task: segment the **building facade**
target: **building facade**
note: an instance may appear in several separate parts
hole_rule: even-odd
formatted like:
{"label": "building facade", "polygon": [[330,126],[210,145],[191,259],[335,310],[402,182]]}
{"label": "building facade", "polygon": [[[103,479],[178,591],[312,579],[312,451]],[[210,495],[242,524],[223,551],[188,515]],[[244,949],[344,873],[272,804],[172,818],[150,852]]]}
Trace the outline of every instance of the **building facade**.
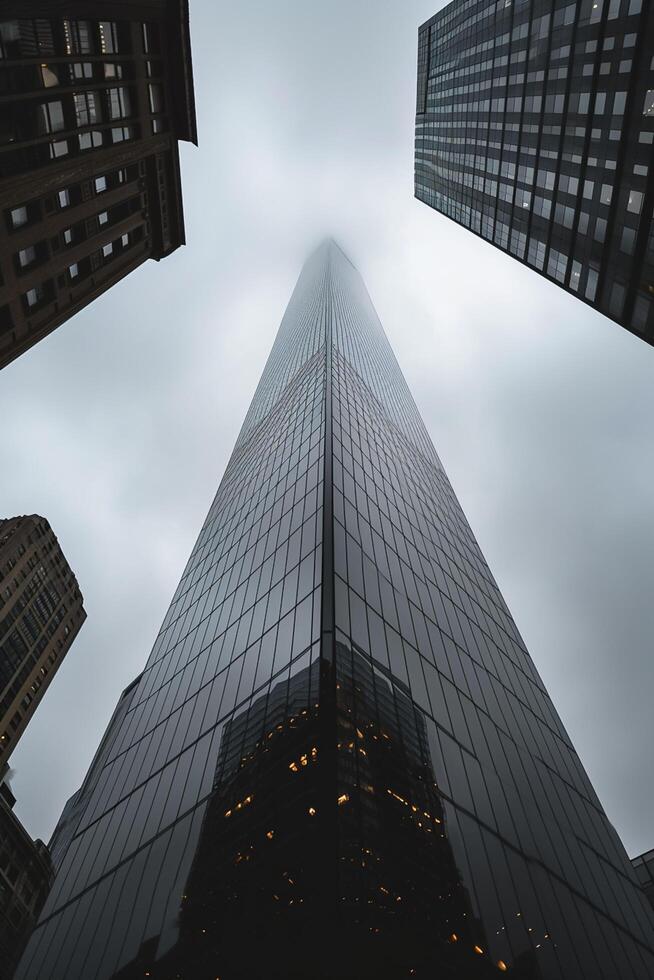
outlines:
{"label": "building facade", "polygon": [[178,140],[197,142],[190,49],[187,0],[22,0],[2,6],[0,31],[0,369],[149,258],[162,259],[185,242]]}
{"label": "building facade", "polygon": [[37,515],[0,519],[0,765],[6,763],[69,649],[86,617],[77,581],[47,520]]}
{"label": "building facade", "polygon": [[23,949],[32,930],[52,882],[54,871],[47,847],[41,840],[33,840],[13,812],[15,799],[3,772],[0,782],[0,980],[12,980],[14,971]]}
{"label": "building facade", "polygon": [[504,973],[525,980],[646,980],[654,974],[653,918],[621,843],[603,810],[486,564],[429,438],[358,272],[335,244],[326,242],[306,261],[227,468],[143,672],[123,695],[82,789],[64,814],[55,882],[15,979],[88,980],[189,977],[195,980],[439,977],[491,978]]}
{"label": "building facade", "polygon": [[654,340],[654,179],[654,6],[637,0],[455,0],[419,28],[415,158],[415,197],[524,263],[651,344]]}
{"label": "building facade", "polygon": [[632,864],[636,873],[638,880],[650,903],[654,909],[654,848],[633,859]]}

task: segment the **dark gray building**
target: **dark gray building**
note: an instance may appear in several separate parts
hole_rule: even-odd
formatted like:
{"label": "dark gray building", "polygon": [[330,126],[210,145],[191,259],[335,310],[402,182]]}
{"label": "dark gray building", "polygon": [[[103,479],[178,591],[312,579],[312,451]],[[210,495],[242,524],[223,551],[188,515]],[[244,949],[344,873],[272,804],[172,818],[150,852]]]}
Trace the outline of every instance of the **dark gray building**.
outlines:
{"label": "dark gray building", "polygon": [[632,859],[632,864],[636,873],[639,882],[654,909],[654,848]]}
{"label": "dark gray building", "polygon": [[124,694],[80,794],[71,802],[57,837],[58,875],[17,973],[16,980],[128,980],[185,976],[200,980],[439,977],[491,978],[502,974],[544,980],[646,980],[654,974],[653,917],[617,835],[607,819],[469,528],[357,271],[338,247],[328,241],[306,261],[228,465],[142,674]]}
{"label": "dark gray building", "polygon": [[419,28],[415,168],[415,196],[524,263],[650,343],[654,343],[654,227],[651,220],[654,197],[654,5],[639,0],[455,0]]}

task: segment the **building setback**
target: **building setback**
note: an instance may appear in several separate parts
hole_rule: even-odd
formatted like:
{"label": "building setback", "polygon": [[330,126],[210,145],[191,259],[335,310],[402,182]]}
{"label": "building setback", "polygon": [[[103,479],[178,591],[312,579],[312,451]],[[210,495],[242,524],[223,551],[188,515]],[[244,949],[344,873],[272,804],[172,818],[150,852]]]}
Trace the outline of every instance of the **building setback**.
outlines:
{"label": "building setback", "polygon": [[415,196],[535,270],[651,344],[654,340],[654,179],[654,5],[639,0],[455,0],[419,28],[415,166]]}
{"label": "building setback", "polygon": [[145,667],[121,699],[83,787],[68,805],[56,834],[58,874],[15,980],[133,980],[137,978],[215,980],[440,977],[449,980],[509,976],[534,980],[646,980],[654,975],[653,916],[622,845],[603,810],[474,539],[411,396],[358,272],[335,244],[327,241],[310,257],[301,273],[226,470]]}
{"label": "building setback", "polygon": [[7,761],[77,634],[86,617],[77,581],[47,520],[37,515],[0,519],[0,766]]}
{"label": "building setback", "polygon": [[188,0],[23,0],[4,4],[0,17],[0,286],[0,369],[33,345],[146,260],[164,258],[185,242],[178,140],[197,142],[188,21]]}

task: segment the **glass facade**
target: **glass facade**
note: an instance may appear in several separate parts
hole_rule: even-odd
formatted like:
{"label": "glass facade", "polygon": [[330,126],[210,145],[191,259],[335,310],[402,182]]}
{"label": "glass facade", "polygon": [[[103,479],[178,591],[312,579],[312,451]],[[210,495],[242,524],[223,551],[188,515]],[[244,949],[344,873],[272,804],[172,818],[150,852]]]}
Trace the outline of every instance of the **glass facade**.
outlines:
{"label": "glass facade", "polygon": [[654,6],[641,0],[455,0],[419,29],[415,170],[415,196],[534,269],[650,343],[654,343],[654,183],[651,178],[654,149]]}
{"label": "glass facade", "polygon": [[325,242],[302,271],[227,469],[143,672],[123,695],[87,777],[56,833],[58,874],[16,980],[56,980],[298,978],[494,977],[502,973],[544,980],[646,980],[654,974],[653,918],[620,842],[597,799],[463,515],[406,385],[359,274],[335,243]]}

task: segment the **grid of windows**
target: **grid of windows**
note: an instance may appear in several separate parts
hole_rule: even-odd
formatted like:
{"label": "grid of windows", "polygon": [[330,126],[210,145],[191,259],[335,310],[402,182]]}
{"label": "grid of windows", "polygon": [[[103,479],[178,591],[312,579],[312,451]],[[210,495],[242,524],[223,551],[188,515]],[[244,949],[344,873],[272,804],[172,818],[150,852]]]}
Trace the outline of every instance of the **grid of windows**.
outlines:
{"label": "grid of windows", "polygon": [[358,978],[444,975],[489,978],[501,972],[542,980],[645,980],[652,975],[651,912],[462,513],[397,365],[359,274],[336,245],[327,242],[306,262],[226,471],[142,674],[125,693],[81,790],[67,808],[56,834],[58,876],[16,978],[123,979],[145,976],[341,976],[343,951],[347,949],[349,974]]}
{"label": "grid of windows", "polygon": [[654,9],[638,0],[456,0],[420,28],[415,153],[415,194],[421,200],[542,273],[649,342],[654,344],[654,253],[651,248],[653,191],[654,115],[650,112],[654,82]]}

